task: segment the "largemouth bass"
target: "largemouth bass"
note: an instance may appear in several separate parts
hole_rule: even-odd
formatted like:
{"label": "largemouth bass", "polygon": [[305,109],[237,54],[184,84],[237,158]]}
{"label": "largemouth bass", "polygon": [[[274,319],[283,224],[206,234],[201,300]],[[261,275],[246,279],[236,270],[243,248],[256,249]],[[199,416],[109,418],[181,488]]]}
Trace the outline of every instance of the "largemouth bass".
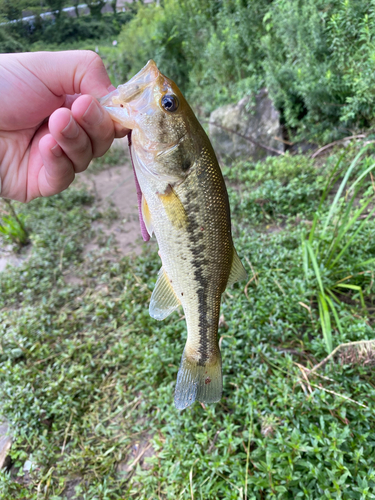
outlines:
{"label": "largemouth bass", "polygon": [[151,299],[149,309],[151,317],[161,321],[181,305],[184,311],[187,325],[187,340],[179,369],[175,391],[175,404],[178,409],[184,409],[196,400],[206,403],[218,402],[222,394],[222,380],[221,357],[218,341],[218,327],[221,296],[227,286],[246,278],[246,273],[233,245],[228,197],[221,171],[209,139],[176,84],[162,74],[152,60],[128,82],[100,100],[114,120],[131,130],[131,153],[139,198],[141,229],[145,241],[154,233],[158,243],[162,265]]}

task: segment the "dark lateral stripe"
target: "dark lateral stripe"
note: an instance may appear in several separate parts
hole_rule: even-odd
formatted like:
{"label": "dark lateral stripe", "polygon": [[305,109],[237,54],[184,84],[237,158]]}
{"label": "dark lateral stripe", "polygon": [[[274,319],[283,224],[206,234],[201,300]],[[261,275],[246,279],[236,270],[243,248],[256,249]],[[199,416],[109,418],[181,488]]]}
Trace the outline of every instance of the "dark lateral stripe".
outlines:
{"label": "dark lateral stripe", "polygon": [[189,220],[188,223],[188,231],[189,241],[191,245],[191,252],[194,257],[192,264],[194,268],[194,276],[197,283],[198,309],[199,320],[198,324],[199,330],[199,355],[198,366],[204,366],[209,358],[209,325],[207,320],[208,310],[208,280],[204,276],[204,268],[208,263],[204,256],[207,249],[202,234],[199,230],[199,224],[194,215],[199,213],[199,207],[197,202],[192,200],[191,192],[187,196]]}
{"label": "dark lateral stripe", "polygon": [[[187,222],[188,246],[193,258],[192,263],[198,303],[198,346],[199,358],[198,365],[205,365],[207,361],[214,362],[214,358],[219,355],[217,341],[217,332],[220,308],[220,298],[227,281],[226,271],[229,275],[232,246],[230,226],[229,203],[220,169],[215,159],[207,150],[203,150],[200,158],[195,165],[194,174],[189,179],[193,189],[189,190],[189,185],[185,185]],[[209,265],[214,266],[210,270],[211,276],[206,272]],[[217,252],[228,252],[228,255],[216,253]]]}

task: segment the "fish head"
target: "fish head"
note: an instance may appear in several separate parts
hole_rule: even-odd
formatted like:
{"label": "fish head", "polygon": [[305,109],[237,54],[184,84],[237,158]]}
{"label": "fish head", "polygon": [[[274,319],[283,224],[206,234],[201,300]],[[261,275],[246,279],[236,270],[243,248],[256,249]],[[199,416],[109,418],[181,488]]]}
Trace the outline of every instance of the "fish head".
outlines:
{"label": "fish head", "polygon": [[132,145],[137,157],[138,163],[150,174],[160,179],[182,180],[199,152],[199,146],[204,132],[190,107],[175,83],[160,72],[154,61],[150,60],[144,68],[130,80],[99,100],[109,113],[113,120],[132,130]]}

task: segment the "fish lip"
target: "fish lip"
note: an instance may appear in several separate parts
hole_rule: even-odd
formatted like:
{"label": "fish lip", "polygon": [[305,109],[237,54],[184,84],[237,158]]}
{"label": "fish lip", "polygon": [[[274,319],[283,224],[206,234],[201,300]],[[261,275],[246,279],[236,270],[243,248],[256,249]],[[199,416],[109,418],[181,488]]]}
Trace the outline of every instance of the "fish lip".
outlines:
{"label": "fish lip", "polygon": [[142,69],[127,82],[124,84],[119,86],[119,88],[135,85],[143,85],[145,86],[155,81],[161,74],[157,67],[155,62],[151,58],[147,63]]}
{"label": "fish lip", "polygon": [[144,91],[144,89],[155,82],[155,81],[161,74],[153,60],[149,60],[147,64],[135,75],[126,83],[118,86],[115,90],[111,92],[107,95],[99,99],[100,104],[109,107],[121,107],[121,105],[125,105],[135,99],[137,95]]}
{"label": "fish lip", "polygon": [[98,101],[102,106],[107,107],[119,107],[119,104],[115,104],[113,101],[113,98],[118,99],[120,96],[119,90],[115,89],[108,94],[98,99]]}

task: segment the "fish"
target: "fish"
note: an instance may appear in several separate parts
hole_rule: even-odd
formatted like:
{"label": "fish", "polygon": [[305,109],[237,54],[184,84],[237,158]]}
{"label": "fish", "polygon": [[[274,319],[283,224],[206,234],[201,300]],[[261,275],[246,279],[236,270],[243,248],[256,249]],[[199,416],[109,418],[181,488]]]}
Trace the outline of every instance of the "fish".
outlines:
{"label": "fish", "polygon": [[227,287],[238,281],[246,279],[247,275],[235,249],[232,238],[229,200],[222,173],[210,141],[191,108],[175,83],[160,72],[154,61],[150,60],[135,76],[100,100],[114,121],[131,130],[129,144],[136,183],[142,236],[146,241],[154,234],[157,240],[162,264],[150,301],[149,315],[156,320],[163,320],[182,305],[187,326],[187,338],[177,377],[174,399],[176,409],[183,410],[197,401],[204,403],[218,402],[222,396],[222,362],[218,339],[218,328],[222,293]]}

